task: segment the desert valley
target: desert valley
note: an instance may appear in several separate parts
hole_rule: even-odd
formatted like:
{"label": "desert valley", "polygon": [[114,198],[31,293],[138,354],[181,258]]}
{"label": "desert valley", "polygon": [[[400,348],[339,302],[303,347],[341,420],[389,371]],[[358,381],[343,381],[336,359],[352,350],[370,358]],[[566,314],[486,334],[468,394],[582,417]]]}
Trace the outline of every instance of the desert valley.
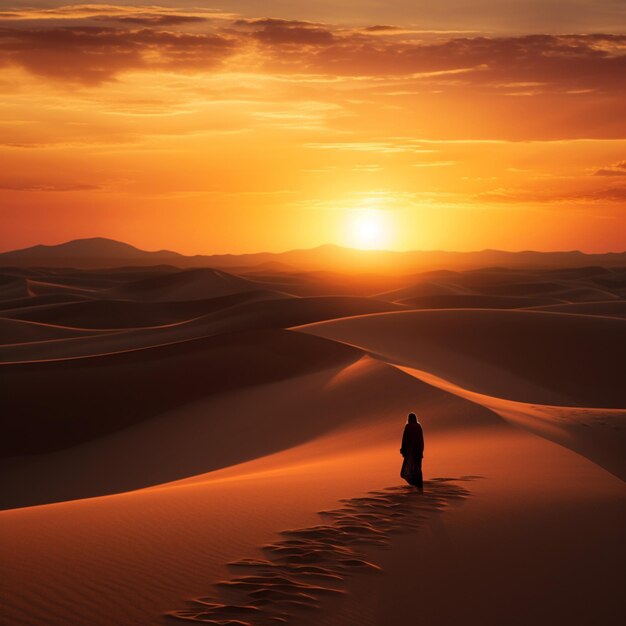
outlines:
{"label": "desert valley", "polygon": [[[346,625],[410,623],[417,602],[423,624],[515,624],[540,623],[618,624],[622,589],[626,411],[626,264],[618,257],[578,259],[566,267],[528,265],[356,273],[329,270],[320,250],[292,255],[291,262],[265,258],[256,266],[230,259],[231,267],[182,267],[151,263],[149,253],[137,254],[133,265],[119,266],[115,254],[121,244],[95,239],[37,251],[0,259],[1,410],[3,419],[0,527],[4,542],[3,624],[67,624],[135,626],[164,623]],[[400,479],[400,435],[407,412],[416,412],[425,430],[424,494],[417,494]],[[68,257],[80,268],[63,267]]]}

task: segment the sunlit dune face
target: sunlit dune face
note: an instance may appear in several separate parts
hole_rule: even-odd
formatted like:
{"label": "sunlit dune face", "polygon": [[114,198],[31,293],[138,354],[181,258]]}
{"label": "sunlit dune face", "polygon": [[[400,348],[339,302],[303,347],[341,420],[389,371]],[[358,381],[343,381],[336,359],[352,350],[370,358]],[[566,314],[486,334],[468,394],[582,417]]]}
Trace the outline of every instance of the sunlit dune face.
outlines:
{"label": "sunlit dune face", "polygon": [[391,242],[391,221],[389,212],[375,209],[364,209],[351,212],[348,218],[346,226],[346,245],[356,248],[365,249],[382,249],[390,246]]}

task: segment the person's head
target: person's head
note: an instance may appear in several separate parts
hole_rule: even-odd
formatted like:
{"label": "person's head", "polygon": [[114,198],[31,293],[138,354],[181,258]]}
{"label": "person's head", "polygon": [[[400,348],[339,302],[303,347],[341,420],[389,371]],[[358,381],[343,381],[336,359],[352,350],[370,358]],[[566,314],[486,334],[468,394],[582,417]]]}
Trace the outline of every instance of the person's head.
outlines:
{"label": "person's head", "polygon": [[408,416],[408,422],[409,424],[413,423],[417,423],[417,418],[416,414],[412,413],[411,412]]}

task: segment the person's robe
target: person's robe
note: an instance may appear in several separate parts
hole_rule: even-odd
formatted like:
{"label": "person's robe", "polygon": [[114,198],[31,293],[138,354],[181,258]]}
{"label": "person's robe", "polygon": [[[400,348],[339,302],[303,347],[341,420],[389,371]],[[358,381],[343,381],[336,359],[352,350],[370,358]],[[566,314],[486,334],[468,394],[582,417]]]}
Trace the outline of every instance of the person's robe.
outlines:
{"label": "person's robe", "polygon": [[422,427],[419,423],[410,423],[405,426],[402,441],[402,446],[400,451],[404,459],[401,470],[401,477],[411,485],[422,487],[422,462],[424,447],[424,443]]}

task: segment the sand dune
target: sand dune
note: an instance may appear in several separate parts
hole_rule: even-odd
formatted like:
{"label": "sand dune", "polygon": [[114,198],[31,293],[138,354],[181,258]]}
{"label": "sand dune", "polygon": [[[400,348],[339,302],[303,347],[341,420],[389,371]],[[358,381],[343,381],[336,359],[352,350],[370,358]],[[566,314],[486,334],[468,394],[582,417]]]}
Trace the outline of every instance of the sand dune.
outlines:
{"label": "sand dune", "polygon": [[621,384],[622,374],[619,365],[626,350],[625,322],[621,319],[527,311],[463,310],[439,310],[380,314],[314,324],[297,330],[351,344],[396,363],[424,370],[472,391],[524,402],[591,407],[626,408],[626,389]]}
{"label": "sand dune", "polygon": [[165,303],[139,302],[120,300],[94,300],[46,305],[28,306],[2,311],[4,317],[82,328],[107,329],[141,328],[181,322],[207,313],[248,301],[259,300],[276,296],[261,292],[247,292],[203,300],[197,300]]}
{"label": "sand dune", "polygon": [[622,478],[626,478],[623,450],[626,445],[626,391],[620,381],[623,375],[620,364],[626,351],[626,320],[539,312],[462,310],[380,314],[319,323],[297,329],[336,340],[362,349],[399,366],[422,380],[487,407],[500,415],[541,435],[581,453]]}
{"label": "sand dune", "polygon": [[132,281],[106,291],[106,295],[112,298],[135,300],[146,302],[167,302],[197,300],[265,290],[263,283],[251,281],[220,270],[201,268],[154,276]]}
{"label": "sand dune", "polygon": [[558,293],[564,290],[562,284],[551,282],[509,282],[508,281],[498,284],[490,284],[474,285],[474,290],[484,295],[505,296],[535,296],[545,294],[553,294]]}
{"label": "sand dune", "polygon": [[[31,344],[12,345],[6,348],[0,347],[0,363],[9,363],[71,358],[132,350],[221,334],[251,330],[276,329],[328,319],[333,319],[360,314],[402,309],[395,305],[374,300],[352,297],[289,298],[263,301],[254,299],[248,302],[238,303],[242,298],[238,295],[221,298],[219,302],[201,302],[202,307],[198,307],[196,302],[187,303],[189,306],[175,306],[182,303],[173,303],[170,307],[171,311],[189,314],[222,304],[216,311],[184,321],[158,326],[92,333],[82,332],[83,338],[75,339],[68,328],[68,337],[72,337],[72,341],[49,341],[44,344]],[[155,309],[151,304],[147,310],[143,304],[138,311],[135,303],[123,302],[117,312],[121,318],[130,312],[167,314],[167,307]],[[79,308],[103,313],[111,319],[112,311],[108,304],[103,308],[92,306],[74,307],[74,312]],[[85,322],[75,319],[74,323],[94,323],[93,315]]]}
{"label": "sand dune", "polygon": [[421,380],[489,408],[502,417],[539,435],[573,450],[585,456],[622,479],[626,481],[626,459],[623,452],[626,447],[626,409],[587,408],[533,404],[525,402],[517,402],[470,391],[424,371],[401,367],[401,369]]}
{"label": "sand dune", "polygon": [[[608,624],[621,610],[624,496],[625,393],[621,377],[626,321],[607,314],[621,311],[621,300],[549,305],[566,312],[527,309],[534,304],[561,299],[550,291],[533,296],[538,285],[595,297],[619,292],[619,272],[609,269],[444,271],[390,278],[299,272],[265,266],[255,280],[209,270],[185,272],[169,267],[89,271],[36,269],[15,278],[93,290],[87,301],[68,293],[9,300],[0,331],[12,344],[0,347],[0,411],[6,416],[0,465],[0,529],[5,539],[2,622],[16,626],[62,625],[131,626],[191,622],[261,626],[283,619],[299,626],[382,626],[414,622],[417,604],[420,621],[433,626],[513,624]],[[418,498],[400,485],[400,437],[406,412],[416,411],[424,425],[426,493]],[[484,307],[412,311],[387,300],[346,295],[399,293],[426,306]],[[527,295],[489,295],[508,286]],[[326,297],[289,297],[282,294],[323,293]]]}
{"label": "sand dune", "polygon": [[491,309],[515,309],[554,304],[563,302],[555,298],[539,297],[505,296],[489,296],[473,294],[442,294],[444,295],[420,296],[397,300],[396,302],[412,308],[423,309],[472,308]]}
{"label": "sand dune", "polygon": [[[26,344],[32,342],[44,342],[61,339],[74,338],[89,335],[89,331],[20,320],[6,319],[0,317],[0,351],[7,350],[6,344]],[[40,348],[38,347],[34,349],[35,354],[40,352]]]}
{"label": "sand dune", "polygon": [[[426,385],[399,372],[374,387],[368,370],[351,364],[336,380],[301,391],[297,400],[304,414],[274,407],[284,424],[324,413],[319,401],[333,388],[348,408],[361,391],[364,397],[353,421],[303,444],[263,458],[163,486],[112,496],[1,512],[0,525],[10,543],[4,558],[12,573],[6,584],[8,600],[2,610],[11,624],[77,623],[129,626],[159,623],[168,614],[184,612],[188,618],[204,619],[185,602],[203,598],[203,611],[230,620],[227,609],[216,612],[216,603],[235,605],[239,588],[270,600],[269,609],[287,598],[272,588],[270,596],[262,590],[276,581],[266,572],[273,562],[290,578],[296,575],[297,560],[282,561],[286,541],[299,541],[301,549],[312,548],[312,567],[319,566],[318,543],[333,530],[320,526],[316,511],[330,511],[323,524],[330,527],[366,510],[374,530],[385,534],[386,511],[410,505],[397,490],[367,495],[398,483],[400,414],[410,406],[422,416],[428,432],[427,471],[429,476],[482,475],[486,478],[468,483],[441,482],[451,490],[439,494],[436,487],[418,515],[420,524],[410,535],[383,534],[390,549],[383,552],[360,542],[364,560],[383,567],[374,579],[352,567],[351,575],[335,582],[342,593],[319,596],[320,613],[283,605],[279,609],[295,616],[297,624],[384,624],[378,603],[385,603],[385,619],[401,620],[418,597],[430,624],[454,624],[464,613],[468,624],[498,624],[503,605],[524,606],[532,589],[534,606],[541,606],[542,619],[568,618],[569,623],[584,624],[593,615],[610,615],[619,605],[618,566],[624,554],[615,542],[624,510],[623,484],[579,456],[501,422],[490,410]],[[429,575],[420,576],[421,584],[407,595],[402,579],[408,557]],[[571,595],[585,589],[586,607],[568,608]],[[592,582],[580,575],[582,562],[598,574]],[[528,623],[528,611],[511,617],[512,624]],[[464,496],[463,506],[452,506],[447,494]],[[574,561],[563,561],[575,539],[577,547]],[[482,600],[485,587],[499,600],[496,604]],[[513,560],[516,585],[505,575]],[[481,577],[471,576],[480,555]],[[373,498],[374,509],[358,497]],[[458,602],[448,602],[452,587]],[[248,613],[248,624],[261,623]],[[267,394],[268,405],[280,398]],[[467,617],[468,601],[476,609]],[[589,493],[595,504],[590,514]],[[389,366],[375,365],[379,373]],[[572,485],[563,476],[576,477]],[[341,415],[339,404],[331,412]],[[359,537],[358,526],[349,531]],[[230,576],[225,564],[233,563]]]}
{"label": "sand dune", "polygon": [[[285,331],[257,331],[197,339],[140,349],[97,356],[47,362],[3,364],[0,380],[0,400],[2,413],[13,417],[6,427],[0,451],[2,457],[48,451],[64,447],[107,433],[216,392],[291,376],[355,358],[354,350],[316,338],[311,341]],[[30,393],[30,389],[38,389],[36,394]]]}
{"label": "sand dune", "polygon": [[622,300],[612,300],[608,301],[602,301],[571,303],[566,303],[544,306],[535,306],[529,307],[537,310],[588,315],[602,315],[614,317],[626,317],[626,301]]}
{"label": "sand dune", "polygon": [[[3,509],[115,493],[195,476],[283,450],[348,425],[365,425],[376,415],[389,415],[410,405],[409,397],[420,397],[428,416],[437,416],[437,430],[448,430],[459,426],[477,428],[494,425],[497,419],[477,416],[472,424],[466,425],[464,416],[446,415],[438,410],[444,394],[384,364],[357,356],[357,360],[347,367],[341,358],[307,366],[303,363],[287,376],[270,382],[262,370],[272,365],[271,360],[258,358],[254,365],[259,367],[254,384],[247,386],[245,378],[230,388],[207,389],[205,396],[170,409],[137,423],[127,423],[124,428],[65,449],[37,456],[5,460],[2,474],[0,504]],[[310,358],[310,354],[293,344],[294,358]],[[384,393],[393,388],[398,398],[389,400]]]}
{"label": "sand dune", "polygon": [[29,292],[26,279],[1,276],[0,279],[0,301],[8,301],[28,297],[31,295]]}
{"label": "sand dune", "polygon": [[48,268],[10,268],[0,268],[0,291],[3,284],[21,284],[23,289],[33,295],[44,295],[48,293],[59,293],[85,290],[90,291],[96,291],[114,285],[115,281],[106,275],[67,269],[63,270],[55,270]]}
{"label": "sand dune", "polygon": [[133,281],[141,280],[151,276],[166,275],[180,272],[179,268],[168,265],[160,265],[149,267],[113,267],[105,269],[94,269],[88,270],[61,268],[40,268],[32,269],[29,278],[40,281],[61,283],[68,286],[93,289],[102,291],[109,288]]}
{"label": "sand dune", "polygon": [[426,281],[376,295],[376,298],[393,302],[399,302],[410,303],[411,301],[424,298],[435,298],[447,296],[474,295],[470,290],[441,282],[434,282]]}
{"label": "sand dune", "polygon": [[618,296],[608,291],[595,288],[585,287],[579,287],[553,292],[553,296],[557,297],[562,300],[573,303],[578,302],[587,302],[600,301],[612,299],[618,299]]}
{"label": "sand dune", "polygon": [[302,297],[309,297],[335,295],[370,296],[379,291],[406,284],[408,278],[401,276],[388,276],[371,273],[349,274],[333,271],[301,271],[275,274],[261,273],[249,270],[246,276],[256,280],[261,281],[269,287]]}
{"label": "sand dune", "polygon": [[40,306],[52,304],[62,304],[87,300],[92,298],[85,295],[57,294],[52,294],[41,296],[27,296],[15,299],[12,299],[0,302],[0,311],[4,317],[4,311],[17,311],[18,309],[33,308]]}
{"label": "sand dune", "polygon": [[610,280],[616,275],[608,269],[591,267],[560,270],[514,270],[506,268],[494,268],[462,272],[426,273],[413,278],[414,283],[374,296],[383,299],[413,305],[420,308],[444,308],[448,301],[452,307],[458,308],[464,300],[473,308],[483,301],[483,308],[519,308],[520,302],[525,298],[528,302],[528,306],[557,303],[563,301],[569,302],[606,300],[619,297],[619,294],[601,284],[603,280]]}
{"label": "sand dune", "polygon": [[32,296],[59,295],[72,295],[77,296],[90,297],[97,293],[97,290],[93,288],[85,288],[50,282],[46,282],[27,279],[27,292]]}
{"label": "sand dune", "polygon": [[616,268],[609,273],[596,276],[589,280],[595,283],[595,284],[613,291],[626,289],[626,270],[623,268]]}
{"label": "sand dune", "polygon": [[550,276],[561,279],[592,279],[600,277],[606,277],[612,275],[613,273],[611,269],[607,267],[597,266],[589,266],[585,267],[553,269],[545,270],[544,273]]}

